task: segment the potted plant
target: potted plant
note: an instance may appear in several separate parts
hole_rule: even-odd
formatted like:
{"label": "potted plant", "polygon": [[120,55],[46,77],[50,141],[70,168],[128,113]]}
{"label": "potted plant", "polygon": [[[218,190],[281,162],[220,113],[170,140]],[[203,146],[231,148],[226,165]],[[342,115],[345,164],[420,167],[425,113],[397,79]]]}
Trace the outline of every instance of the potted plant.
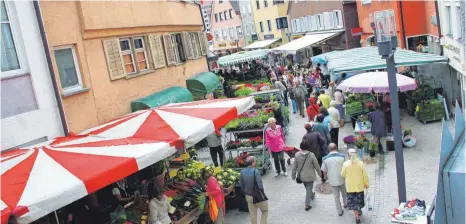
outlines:
{"label": "potted plant", "polygon": [[364,147],[365,142],[363,141],[365,140],[357,140],[355,143],[356,148],[357,148],[356,150],[358,154],[358,155],[362,161],[362,151]]}
{"label": "potted plant", "polygon": [[348,135],[350,136],[346,136],[343,140],[346,145],[347,143],[347,148],[349,149],[354,147],[355,140],[356,140],[354,136],[352,135]]}
{"label": "potted plant", "polygon": [[370,150],[369,151],[370,157],[375,157],[378,147],[378,146],[377,142],[371,141],[369,145]]}
{"label": "potted plant", "polygon": [[165,177],[167,165],[165,160],[160,160],[160,161],[154,164],[152,168],[154,173],[154,181],[158,186],[163,187],[165,186]]}

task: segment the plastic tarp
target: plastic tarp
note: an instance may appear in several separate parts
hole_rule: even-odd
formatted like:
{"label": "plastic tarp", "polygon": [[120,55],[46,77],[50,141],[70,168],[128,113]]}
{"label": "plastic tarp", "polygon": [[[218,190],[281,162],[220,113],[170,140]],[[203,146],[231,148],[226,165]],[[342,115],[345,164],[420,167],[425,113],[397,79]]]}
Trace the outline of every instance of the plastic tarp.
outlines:
{"label": "plastic tarp", "polygon": [[310,46],[314,44],[325,40],[333,37],[341,33],[342,32],[333,32],[331,33],[308,34],[298,39],[292,41],[288,43],[273,49],[272,48],[272,52],[276,53],[295,54],[299,50],[306,47]]}
{"label": "plastic tarp", "polygon": [[[386,68],[386,60],[381,58],[378,52],[378,47],[363,47],[340,51],[336,51],[325,53],[314,57],[311,59],[315,62],[316,58],[324,59],[327,61],[327,65],[330,72],[339,73],[351,71],[383,69]],[[402,66],[410,66],[434,63],[447,63],[448,59],[447,57],[424,53],[417,52],[398,48],[395,52],[395,64],[397,67]]]}
{"label": "plastic tarp", "polygon": [[218,87],[220,85],[220,81],[218,77],[214,73],[210,72],[202,72],[187,80],[186,79],[186,84],[187,88],[192,94],[195,97],[201,96],[205,96],[206,94],[214,92]]}
{"label": "plastic tarp", "polygon": [[243,48],[244,49],[257,49],[264,48],[276,42],[281,39],[277,38],[279,39],[273,39],[267,40],[257,41]]}
{"label": "plastic tarp", "polygon": [[193,96],[191,92],[187,89],[183,87],[179,86],[174,86],[163,90],[157,93],[135,100],[131,102],[131,111],[134,112],[140,110],[152,108],[172,103],[189,102],[193,101]]}
{"label": "plastic tarp", "polygon": [[221,57],[218,61],[219,66],[226,66],[231,65],[252,61],[257,59],[266,58],[268,53],[271,51],[267,49],[258,49],[260,50],[249,51],[245,51]]}

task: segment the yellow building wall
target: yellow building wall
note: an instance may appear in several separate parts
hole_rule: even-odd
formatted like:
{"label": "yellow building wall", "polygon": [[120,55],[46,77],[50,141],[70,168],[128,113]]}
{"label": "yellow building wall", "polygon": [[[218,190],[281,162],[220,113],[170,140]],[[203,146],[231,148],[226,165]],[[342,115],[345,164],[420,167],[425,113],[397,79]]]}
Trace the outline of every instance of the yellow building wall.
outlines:
{"label": "yellow building wall", "polygon": [[[157,92],[171,86],[185,86],[185,80],[200,72],[208,71],[207,63],[205,56],[195,60],[188,60],[183,64],[176,66],[165,67],[143,75],[111,81],[102,42],[107,37],[121,37],[127,35],[143,35],[147,33],[160,32],[200,31],[202,24],[201,17],[197,6],[180,2],[107,2],[41,1],[40,4],[44,23],[57,81],[60,85],[59,73],[55,62],[53,47],[71,45],[75,46],[83,86],[90,90],[62,98],[65,114],[70,131],[77,133],[126,114],[130,113],[130,102],[134,100]],[[182,10],[184,16],[180,16],[176,19],[172,10]],[[102,12],[103,8],[110,11],[109,16]],[[165,15],[166,19],[160,19],[158,15]],[[127,19],[113,18],[120,16]]]}
{"label": "yellow building wall", "polygon": [[[276,18],[283,17],[287,17],[287,13],[288,5],[289,0],[285,0],[285,2],[280,4],[273,5],[273,0],[266,0],[268,3],[268,7],[264,7],[264,0],[259,0],[260,8],[261,9],[257,9],[256,4],[256,0],[251,0],[251,4],[253,12],[256,29],[258,35],[260,40],[264,40],[264,35],[274,34],[274,39],[281,38],[281,42],[278,44],[283,44],[288,42],[288,39],[286,35],[286,29],[277,29]],[[267,20],[270,20],[271,24],[271,31],[268,31]],[[263,22],[264,32],[260,32],[260,22]]]}

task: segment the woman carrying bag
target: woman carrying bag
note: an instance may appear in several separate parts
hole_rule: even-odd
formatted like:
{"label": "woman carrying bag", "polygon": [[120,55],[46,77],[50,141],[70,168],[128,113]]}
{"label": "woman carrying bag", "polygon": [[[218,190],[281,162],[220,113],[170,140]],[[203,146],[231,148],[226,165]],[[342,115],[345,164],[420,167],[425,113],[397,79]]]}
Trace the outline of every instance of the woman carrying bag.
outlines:
{"label": "woman carrying bag", "polygon": [[313,198],[314,200],[315,194],[313,191],[313,185],[316,178],[316,173],[322,178],[319,164],[316,157],[313,153],[309,151],[309,145],[304,139],[300,145],[301,151],[296,154],[295,159],[294,165],[292,171],[292,179],[297,181],[298,185],[299,184],[303,183],[306,190],[305,205],[305,211],[309,211],[312,207],[311,202]]}

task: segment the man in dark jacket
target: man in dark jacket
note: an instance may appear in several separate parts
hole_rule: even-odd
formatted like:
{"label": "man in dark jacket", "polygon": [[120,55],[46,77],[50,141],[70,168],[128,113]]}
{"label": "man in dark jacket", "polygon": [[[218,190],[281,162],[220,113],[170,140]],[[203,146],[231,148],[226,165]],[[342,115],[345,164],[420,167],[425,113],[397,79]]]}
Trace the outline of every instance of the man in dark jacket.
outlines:
{"label": "man in dark jacket", "polygon": [[[309,145],[309,151],[313,153],[316,157],[320,166],[322,166],[322,158],[328,154],[326,137],[324,137],[319,133],[315,131],[314,132],[310,123],[305,123],[305,128],[307,132],[303,137],[303,141],[305,140]],[[325,182],[324,176],[322,172],[321,178],[322,176],[322,182]]]}

